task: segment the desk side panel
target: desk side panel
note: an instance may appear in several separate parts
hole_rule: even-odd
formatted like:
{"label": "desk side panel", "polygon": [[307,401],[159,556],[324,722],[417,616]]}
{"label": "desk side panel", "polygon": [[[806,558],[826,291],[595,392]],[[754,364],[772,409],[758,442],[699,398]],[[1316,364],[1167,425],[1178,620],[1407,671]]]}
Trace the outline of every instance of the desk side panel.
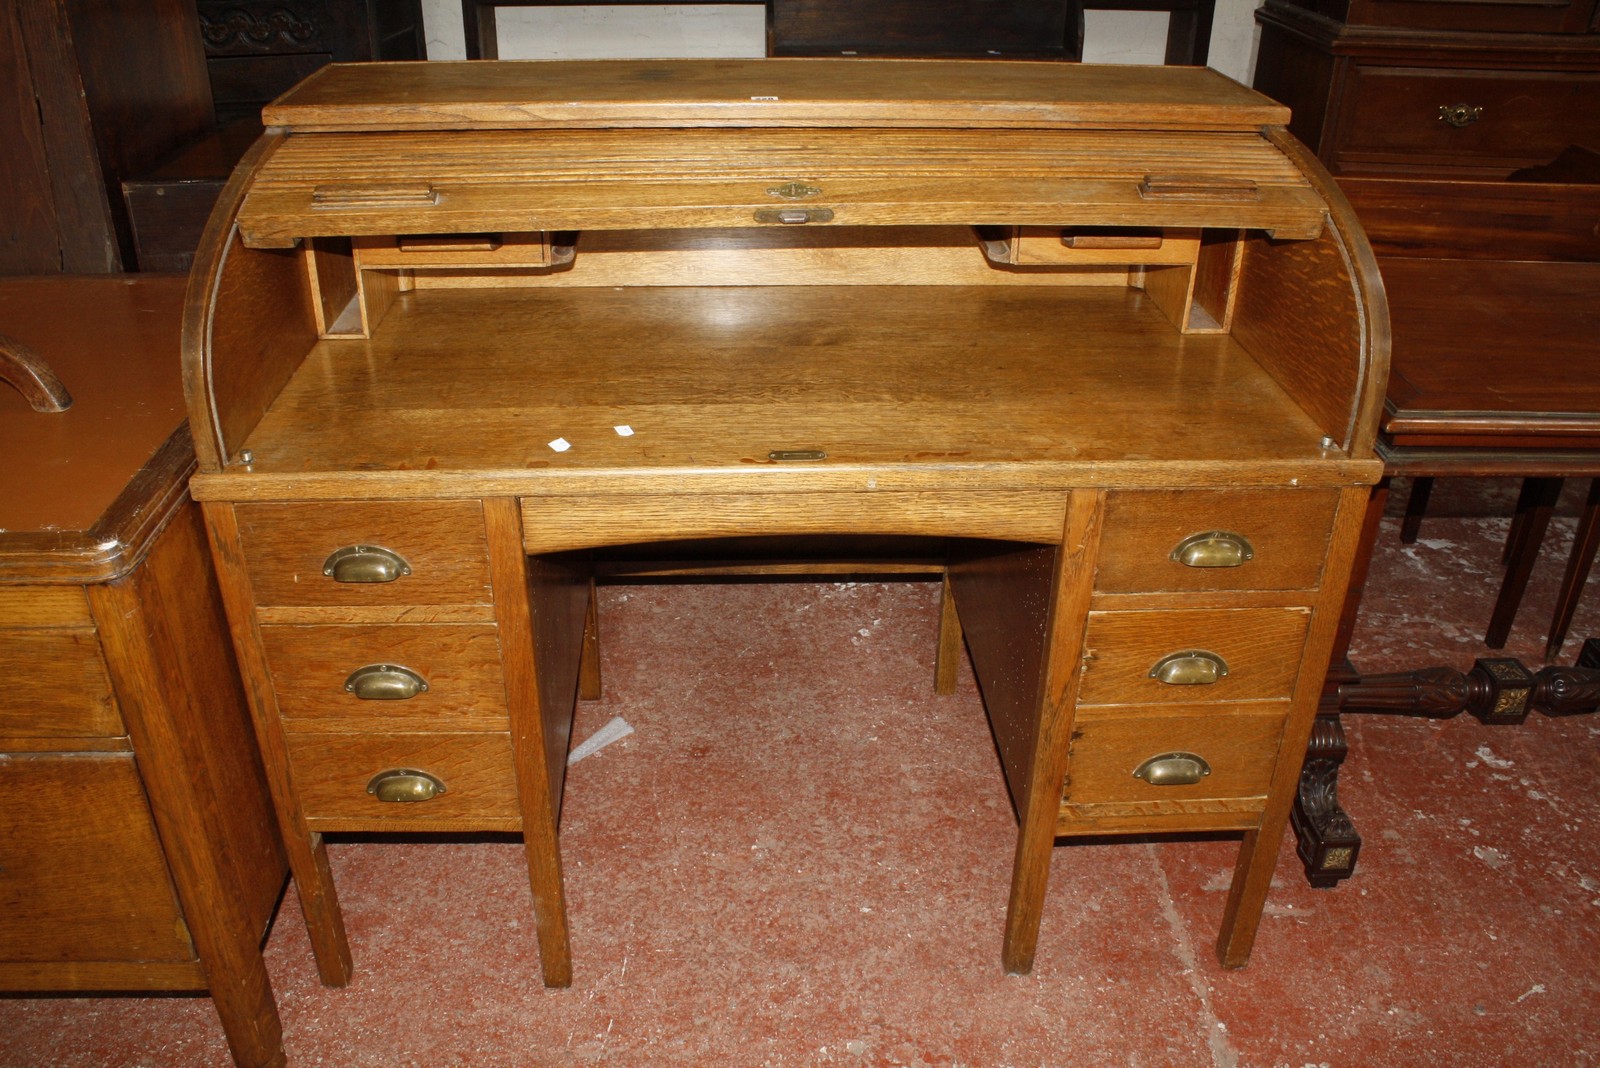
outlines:
{"label": "desk side panel", "polygon": [[318,339],[308,280],[299,254],[293,250],[247,249],[238,235],[237,214],[245,192],[257,172],[285,138],[270,130],[244,157],[218,199],[191,270],[182,334],[185,392],[201,471],[221,471]]}

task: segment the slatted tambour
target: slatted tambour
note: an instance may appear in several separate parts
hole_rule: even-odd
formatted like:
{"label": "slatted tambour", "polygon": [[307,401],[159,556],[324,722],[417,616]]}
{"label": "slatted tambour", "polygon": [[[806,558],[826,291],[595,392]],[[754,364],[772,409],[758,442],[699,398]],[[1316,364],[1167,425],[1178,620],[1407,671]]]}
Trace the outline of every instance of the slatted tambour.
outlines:
{"label": "slatted tambour", "polygon": [[1164,132],[1158,135],[1124,130],[953,130],[932,142],[918,131],[757,129],[652,131],[528,130],[291,135],[259,173],[240,215],[241,232],[253,246],[284,246],[303,236],[451,232],[488,228],[519,230],[752,225],[758,211],[788,204],[830,210],[830,224],[1059,224],[1262,228],[1285,237],[1314,237],[1322,225],[1323,204],[1296,166],[1257,133]]}

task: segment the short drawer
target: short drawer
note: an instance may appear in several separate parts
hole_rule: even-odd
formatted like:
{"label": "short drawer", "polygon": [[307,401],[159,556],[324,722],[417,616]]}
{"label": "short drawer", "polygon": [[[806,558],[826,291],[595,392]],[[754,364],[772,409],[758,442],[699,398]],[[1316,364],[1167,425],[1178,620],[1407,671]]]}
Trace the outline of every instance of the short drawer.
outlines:
{"label": "short drawer", "polygon": [[475,501],[255,503],[236,507],[247,566],[259,606],[486,605],[492,603],[482,505]]}
{"label": "short drawer", "polygon": [[1548,163],[1571,145],[1600,140],[1600,113],[1593,105],[1600,93],[1600,74],[1579,72],[1447,69],[1358,64],[1353,66],[1347,103],[1341,111],[1333,154],[1335,173],[1389,173],[1431,168],[1477,168],[1496,178],[1522,167]]}
{"label": "short drawer", "polygon": [[1289,703],[1278,701],[1216,709],[1199,706],[1126,709],[1109,716],[1082,710],[1075,719],[1064,802],[1073,805],[1264,797],[1269,792]]}
{"label": "short drawer", "polygon": [[0,736],[56,738],[116,737],[125,734],[96,632],[91,628],[30,630],[0,630],[0,695]]}
{"label": "short drawer", "polygon": [[508,715],[495,626],[483,625],[264,626],[261,631],[284,724],[287,730],[374,732],[402,731],[507,731]]}
{"label": "short drawer", "polygon": [[[314,829],[378,830],[395,823],[455,825],[501,821],[510,827],[520,816],[510,737],[507,733],[467,733],[451,735],[405,734],[382,735],[294,734],[287,738],[291,774],[306,817]],[[414,800],[380,800],[379,778],[407,773],[416,776],[415,784],[438,783],[431,796]],[[406,791],[406,796],[422,798],[430,791]]]}
{"label": "short drawer", "polygon": [[1191,704],[1288,698],[1296,679],[1310,614],[1308,609],[1244,609],[1090,612],[1087,628],[1085,661],[1078,697],[1079,704]]}
{"label": "short drawer", "polygon": [[1337,491],[1303,490],[1255,491],[1215,490],[1115,491],[1108,494],[1096,579],[1096,592],[1110,593],[1312,589],[1318,586],[1337,500]]}

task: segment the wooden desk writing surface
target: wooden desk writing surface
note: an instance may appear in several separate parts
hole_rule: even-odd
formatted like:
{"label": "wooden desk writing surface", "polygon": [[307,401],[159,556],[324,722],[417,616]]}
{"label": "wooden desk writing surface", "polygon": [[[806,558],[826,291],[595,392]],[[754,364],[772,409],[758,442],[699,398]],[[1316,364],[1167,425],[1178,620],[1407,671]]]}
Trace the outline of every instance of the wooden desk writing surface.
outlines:
{"label": "wooden desk writing surface", "polygon": [[225,193],[196,264],[186,328],[186,376],[203,468],[197,477],[268,772],[324,981],[345,983],[352,967],[320,836],[331,830],[511,829],[524,833],[546,984],[571,982],[557,823],[573,701],[597,692],[591,551],[645,545],[781,544],[825,553],[843,537],[886,536],[944,575],[946,602],[935,683],[945,688],[964,642],[980,684],[1020,827],[1002,961],[1012,973],[1031,967],[1050,852],[1056,836],[1211,830],[1245,837],[1217,951],[1227,966],[1244,964],[1258,923],[1343,596],[1362,503],[1381,469],[1371,454],[1387,362],[1387,313],[1369,249],[1325,175],[1281,129],[1282,109],[1210,72],[999,63],[670,60],[662,63],[484,64],[326,70],[269,109],[269,130]]}

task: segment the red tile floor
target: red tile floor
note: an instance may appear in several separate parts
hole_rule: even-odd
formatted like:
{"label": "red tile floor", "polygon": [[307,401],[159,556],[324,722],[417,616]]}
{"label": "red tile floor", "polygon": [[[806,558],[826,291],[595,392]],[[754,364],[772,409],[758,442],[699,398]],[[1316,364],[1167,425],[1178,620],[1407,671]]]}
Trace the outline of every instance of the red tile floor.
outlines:
{"label": "red tile floor", "polygon": [[[636,732],[572,769],[562,825],[576,966],[571,990],[540,987],[520,847],[508,838],[449,842],[341,841],[330,848],[358,971],[347,990],[319,987],[291,888],[266,946],[292,1065],[826,1065],[1103,1066],[1584,1065],[1600,1063],[1600,756],[1600,717],[1532,718],[1521,728],[1352,716],[1342,798],[1366,838],[1357,876],[1332,891],[1308,888],[1287,840],[1252,962],[1240,972],[1221,970],[1211,950],[1236,847],[1224,838],[1065,845],[1056,850],[1035,971],[1023,979],[1001,974],[1000,937],[1015,826],[971,675],[946,699],[930,690],[937,588],[921,583],[619,585],[602,590],[605,699],[580,708],[579,738],[620,714]],[[1489,507],[1442,484],[1418,546],[1403,548],[1386,528],[1371,579],[1354,658],[1366,670],[1472,662],[1494,593],[1505,519],[1453,513],[1509,509],[1495,489]],[[0,1066],[225,1065],[228,1057],[210,1003],[202,998],[0,999]],[[1573,521],[1559,517],[1507,651],[1536,664]],[[1600,596],[1593,581],[1563,657],[1570,662],[1582,634],[1600,635]]]}

